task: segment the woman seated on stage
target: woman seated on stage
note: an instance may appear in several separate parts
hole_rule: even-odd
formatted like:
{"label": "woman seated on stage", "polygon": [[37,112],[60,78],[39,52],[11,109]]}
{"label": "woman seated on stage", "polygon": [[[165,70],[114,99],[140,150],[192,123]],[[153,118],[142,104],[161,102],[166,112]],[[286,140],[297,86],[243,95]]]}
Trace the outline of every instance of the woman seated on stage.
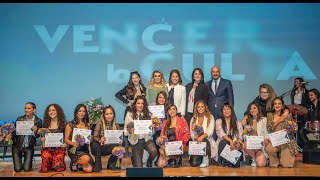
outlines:
{"label": "woman seated on stage", "polygon": [[[168,141],[182,141],[183,147],[183,152],[186,151],[186,144],[187,142],[190,138],[190,133],[188,125],[186,120],[182,117],[177,116],[177,108],[174,104],[170,104],[167,109],[168,114],[167,116],[167,120],[164,121],[163,124],[161,132],[161,136],[166,136],[168,139]],[[182,166],[182,156],[180,155],[173,155],[169,157],[168,163],[167,167],[177,167]],[[160,150],[160,155],[163,156],[163,151]]]}
{"label": "woman seated on stage", "polygon": [[[216,152],[215,148],[218,148],[216,147],[216,143],[214,140],[212,135],[214,130],[215,122],[213,115],[212,115],[204,101],[200,100],[195,104],[195,106],[193,116],[190,123],[190,130],[191,138],[193,141],[200,142],[206,142],[206,155],[203,156],[202,161],[198,161],[196,160],[200,157],[196,155],[191,155],[190,158],[190,162],[191,166],[195,167],[196,166],[204,167],[208,167],[209,165],[210,160],[216,156]],[[199,126],[203,128],[203,132],[201,134],[197,134],[194,130],[196,126]]]}
{"label": "woman seated on stage", "polygon": [[236,144],[242,144],[243,133],[243,129],[240,121],[238,121],[233,108],[227,101],[223,106],[222,110],[221,110],[223,115],[221,118],[216,120],[216,131],[218,138],[216,142],[218,146],[218,154],[216,157],[216,161],[226,167],[240,167],[240,162],[243,158],[243,154],[241,152],[241,155],[239,159],[236,163],[237,164],[232,164],[231,162],[220,156],[221,153],[227,144],[230,145],[230,150],[240,150],[241,146]]}
{"label": "woman seated on stage", "polygon": [[[34,156],[34,148],[36,144],[36,138],[39,138],[40,136],[41,135],[37,134],[38,129],[42,127],[42,120],[35,115],[36,109],[36,105],[32,102],[27,102],[24,107],[25,115],[18,117],[15,123],[15,128],[18,121],[33,121],[34,125],[30,128],[34,134],[32,135],[16,135],[16,131],[13,131],[12,136],[12,142],[13,140],[12,149],[12,154],[14,169],[15,172],[19,172],[23,170],[23,171],[27,172],[32,170],[32,160]],[[8,138],[9,140],[10,138],[10,134]],[[22,160],[22,156],[23,158],[24,156],[23,161]]]}
{"label": "woman seated on stage", "polygon": [[110,155],[107,165],[107,169],[115,169],[115,167],[117,160],[117,156],[113,155],[112,152],[113,148],[119,146],[119,144],[107,144],[105,143],[106,139],[104,135],[105,130],[119,130],[119,126],[116,122],[116,116],[114,108],[110,105],[104,108],[101,116],[99,120],[96,124],[94,131],[94,140],[92,144],[91,151],[95,158],[94,172],[98,172],[102,169],[101,156],[105,156]]}
{"label": "woman seated on stage", "polygon": [[134,127],[129,130],[128,129],[128,125],[131,121],[146,120],[151,120],[151,114],[148,108],[146,100],[143,96],[137,96],[134,102],[133,103],[131,108],[127,114],[125,120],[124,131],[124,135],[127,136],[132,149],[132,159],[133,167],[143,167],[143,161],[142,163],[143,155],[143,150],[145,149],[148,151],[149,155],[147,162],[147,167],[152,167],[152,163],[154,159],[155,159],[157,154],[157,150],[151,134],[134,134]]}
{"label": "woman seated on stage", "polygon": [[316,89],[312,89],[310,90],[309,91],[309,99],[310,101],[308,105],[307,106],[308,112],[308,116],[305,127],[300,130],[299,133],[300,134],[302,139],[304,142],[304,144],[306,144],[308,140],[308,138],[306,135],[310,133],[316,133],[319,138],[320,131],[319,127],[320,127],[319,123],[320,119],[320,100],[319,102],[320,95],[318,90]]}
{"label": "woman seated on stage", "polygon": [[[94,164],[92,158],[89,153],[90,148],[88,147],[89,145],[85,143],[82,147],[78,142],[72,142],[73,136],[72,138],[74,128],[85,129],[90,129],[90,125],[88,124],[89,120],[89,118],[86,106],[83,104],[78,104],[75,109],[74,112],[74,116],[73,120],[66,125],[65,132],[65,142],[68,146],[68,155],[71,160],[70,163],[70,167],[71,171],[77,171],[81,169],[79,165],[82,165],[82,170],[85,172],[92,172]],[[73,147],[77,147],[76,148],[75,154],[69,150]]]}
{"label": "woman seated on stage", "polygon": [[[274,147],[273,146],[270,140],[267,135],[267,137],[264,141],[266,151],[269,157],[270,163],[270,167],[278,167],[280,163],[283,167],[293,167],[294,165],[295,160],[295,156],[298,152],[297,145],[293,133],[288,133],[288,134],[290,141],[287,143]],[[267,123],[266,127],[267,127],[268,134],[273,133],[277,131],[284,130],[282,129],[288,130],[287,120],[288,121],[292,121],[292,117],[290,113],[286,118],[282,116],[284,112],[286,107],[282,98],[278,97],[273,100],[272,105],[272,109],[267,115]]]}
{"label": "woman seated on stage", "polygon": [[[244,119],[241,123],[246,133],[242,133],[244,134],[244,138],[245,140],[247,136],[261,136],[265,137],[267,135],[266,128],[266,117],[263,117],[261,113],[261,107],[255,102],[251,102],[248,106],[247,108],[246,115],[248,118]],[[261,167],[265,167],[267,163],[267,159],[264,147],[261,149],[244,149],[247,154],[252,158],[251,162],[251,166],[256,167],[256,166]],[[247,147],[246,144],[245,142],[245,147]]]}
{"label": "woman seated on stage", "polygon": [[[45,147],[43,146],[41,150],[41,156],[42,162],[41,167],[39,172],[44,173],[53,170],[57,172],[65,171],[66,168],[65,159],[66,144],[65,144],[61,147]],[[61,133],[64,134],[64,132],[66,124],[66,117],[64,112],[62,108],[57,104],[50,104],[46,109],[44,115],[43,124],[43,128],[40,129],[44,132],[47,131],[47,133]],[[45,139],[46,141],[45,136],[46,133],[41,133],[42,137],[41,140],[44,145]]]}

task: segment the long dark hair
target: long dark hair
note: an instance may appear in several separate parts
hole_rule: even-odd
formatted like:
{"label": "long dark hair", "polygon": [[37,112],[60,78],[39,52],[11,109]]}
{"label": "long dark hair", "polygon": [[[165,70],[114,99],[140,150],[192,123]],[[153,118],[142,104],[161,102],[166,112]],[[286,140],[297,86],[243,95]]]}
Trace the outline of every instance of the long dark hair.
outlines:
{"label": "long dark hair", "polygon": [[137,91],[133,82],[132,81],[132,77],[135,73],[140,79],[139,81],[139,85],[140,85],[142,89],[141,88],[142,92],[140,93],[145,94],[146,89],[142,82],[140,74],[136,71],[134,71],[130,73],[130,77],[127,85],[126,92],[127,90],[126,94],[129,99],[134,99],[134,97]]}
{"label": "long dark hair", "polygon": [[145,119],[148,120],[146,119],[151,119],[151,113],[148,108],[147,102],[144,96],[140,95],[139,96],[138,95],[134,101],[131,106],[130,111],[132,113],[132,117],[133,119],[137,119],[138,117],[137,111],[136,104],[139,99],[142,99],[144,103],[142,113],[143,113],[142,117],[143,118],[139,120]]}
{"label": "long dark hair", "polygon": [[52,105],[55,109],[57,113],[57,119],[58,127],[60,128],[64,128],[66,125],[66,117],[64,112],[62,108],[57,104],[51,104],[49,105],[48,105],[45,111],[44,116],[44,123],[43,127],[46,128],[48,128],[50,125],[51,121],[51,117],[49,115],[49,110]]}
{"label": "long dark hair", "polygon": [[116,114],[114,109],[111,105],[109,105],[105,107],[104,106],[103,113],[101,114],[100,121],[104,124],[108,123],[107,122],[107,120],[106,120],[104,115],[107,109],[111,109],[113,113],[113,115],[114,115],[112,120],[111,122],[112,130],[117,130],[116,121]]}
{"label": "long dark hair", "polygon": [[158,98],[160,94],[164,96],[165,100],[164,106],[165,114],[165,120],[167,117],[167,108],[169,105],[168,97],[166,92],[165,91],[161,91],[157,94],[156,101],[156,105],[160,105],[158,101]]}
{"label": "long dark hair", "polygon": [[84,108],[86,113],[85,114],[83,121],[85,124],[85,126],[90,127],[88,123],[89,121],[89,117],[88,113],[87,108],[84,104],[78,104],[75,109],[74,112],[74,117],[72,121],[71,122],[74,126],[80,123],[80,121],[77,117],[77,114],[81,107],[83,107]]}
{"label": "long dark hair", "polygon": [[[172,120],[171,121],[171,117],[172,116],[168,115],[167,116],[166,126],[164,128],[164,132],[165,132],[170,128]],[[168,113],[171,107],[175,107],[176,109],[177,111],[177,109],[176,105],[172,104],[171,104],[167,107],[167,111]]]}
{"label": "long dark hair", "polygon": [[221,118],[222,120],[222,128],[227,134],[227,126],[225,118],[223,112],[223,108],[226,107],[230,108],[231,110],[230,127],[232,137],[233,137],[237,134],[239,133],[237,126],[237,121],[238,121],[234,110],[232,105],[227,102],[225,102],[221,110],[221,111],[223,115]]}
{"label": "long dark hair", "polygon": [[282,103],[282,108],[280,112],[280,116],[281,115],[283,114],[285,109],[288,109],[289,111],[290,113],[290,111],[285,104],[283,99],[280,97],[275,97],[277,98],[273,99],[272,104],[272,110],[270,112],[274,113],[275,111],[274,107],[273,109],[275,100],[280,100]]}

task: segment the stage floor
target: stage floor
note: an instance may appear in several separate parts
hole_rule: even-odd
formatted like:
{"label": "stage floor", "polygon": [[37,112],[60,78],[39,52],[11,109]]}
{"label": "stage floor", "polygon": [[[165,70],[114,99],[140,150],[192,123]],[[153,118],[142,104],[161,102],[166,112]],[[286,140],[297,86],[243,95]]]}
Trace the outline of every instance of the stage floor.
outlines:
{"label": "stage floor", "polygon": [[[320,165],[312,164],[306,164],[302,163],[302,157],[297,157],[295,167],[291,168],[275,168],[261,167],[263,168],[252,167],[248,164],[243,165],[239,168],[235,168],[223,167],[216,165],[211,165],[207,168],[191,167],[189,163],[187,157],[183,157],[183,163],[182,167],[176,168],[163,168],[163,175],[171,177],[176,176],[238,176],[242,177],[259,176],[309,176],[320,177]],[[52,176],[59,177],[101,177],[105,176],[114,177],[126,177],[126,168],[132,167],[130,158],[123,158],[122,165],[122,170],[118,171],[108,170],[106,168],[106,164],[108,157],[103,157],[103,170],[97,173],[71,172],[69,168],[66,169],[66,171],[58,173],[54,172],[43,173],[39,173],[39,165],[35,166],[31,172],[23,172],[15,173],[12,168],[0,169],[0,177],[54,177]],[[67,156],[66,161],[67,165],[70,163]]]}

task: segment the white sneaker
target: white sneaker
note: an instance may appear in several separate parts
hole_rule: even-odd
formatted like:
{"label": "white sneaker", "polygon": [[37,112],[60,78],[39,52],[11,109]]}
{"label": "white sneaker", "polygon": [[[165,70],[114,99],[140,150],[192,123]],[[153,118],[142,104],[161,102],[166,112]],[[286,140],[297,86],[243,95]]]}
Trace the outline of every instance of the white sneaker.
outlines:
{"label": "white sneaker", "polygon": [[252,159],[251,166],[253,167],[257,167],[257,165],[255,159]]}
{"label": "white sneaker", "polygon": [[202,162],[199,167],[202,168],[210,166],[209,165],[209,160],[208,156],[204,156]]}

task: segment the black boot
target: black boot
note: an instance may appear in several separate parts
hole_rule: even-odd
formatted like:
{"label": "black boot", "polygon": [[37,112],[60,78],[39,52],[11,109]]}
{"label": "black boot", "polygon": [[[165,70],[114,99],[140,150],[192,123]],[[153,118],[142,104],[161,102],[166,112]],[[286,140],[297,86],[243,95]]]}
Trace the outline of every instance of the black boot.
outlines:
{"label": "black boot", "polygon": [[147,163],[146,167],[147,166],[148,167],[152,167],[152,160],[148,160]]}

